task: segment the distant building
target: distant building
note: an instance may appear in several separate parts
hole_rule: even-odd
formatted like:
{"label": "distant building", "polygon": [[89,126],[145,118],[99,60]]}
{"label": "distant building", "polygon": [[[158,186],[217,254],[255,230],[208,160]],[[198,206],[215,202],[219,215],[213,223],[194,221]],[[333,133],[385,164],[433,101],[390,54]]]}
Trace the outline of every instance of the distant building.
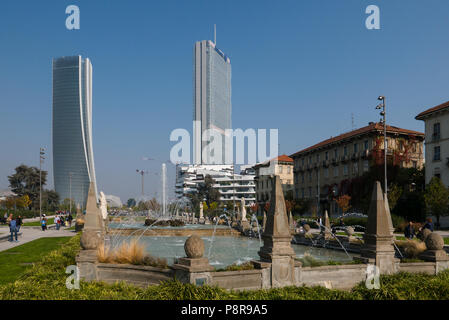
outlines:
{"label": "distant building", "polygon": [[[371,166],[384,163],[384,140],[383,133],[384,127],[382,123],[370,123],[369,125],[331,138],[297,152],[290,156],[294,161],[294,199],[309,199],[313,202],[312,212],[316,212],[319,203],[320,212],[325,204],[330,206],[330,213],[338,213],[338,208],[335,202],[328,199],[346,194],[345,183],[351,179],[362,175],[369,170]],[[424,163],[423,146],[424,134],[420,132],[409,130],[387,125],[387,161],[392,162],[402,167],[409,167],[422,168]]]}
{"label": "distant building", "polygon": [[9,189],[2,189],[4,190],[0,190],[0,201],[4,201],[5,200],[9,197],[13,197],[17,196],[14,192]]}
{"label": "distant building", "polygon": [[440,178],[445,186],[449,187],[449,101],[424,111],[417,115],[415,119],[424,121],[425,125],[425,156],[426,168],[425,173],[426,179],[426,183],[430,182],[431,178],[435,176]]}
{"label": "distant building", "polygon": [[92,66],[89,58],[83,59],[80,55],[53,59],[53,128],[52,132],[53,144],[53,167],[55,191],[60,195],[60,200],[71,198],[82,207],[85,207],[90,181],[94,182],[95,194],[97,194],[94,160],[92,142]]}
{"label": "distant building", "polygon": [[271,175],[279,175],[284,193],[285,197],[289,191],[293,194],[294,187],[293,180],[293,159],[286,155],[282,155],[273,160],[272,160],[257,164],[254,166],[255,172],[256,200],[259,207],[258,213],[262,215],[265,204],[271,201],[271,192],[272,188],[271,183]]}
{"label": "distant building", "polygon": [[[194,164],[198,165],[203,164],[225,164],[225,150],[224,139],[225,129],[232,129],[231,120],[231,68],[230,59],[221,50],[217,48],[215,42],[203,40],[195,43],[194,50],[194,100],[193,121],[201,121],[201,127],[194,131],[193,145],[194,143]],[[204,159],[202,152],[203,148],[207,142],[202,141],[204,133],[208,129],[214,129],[222,136],[222,160],[217,163],[211,163],[208,159]]]}
{"label": "distant building", "polygon": [[199,185],[203,184],[206,176],[210,175],[215,182],[213,186],[220,192],[220,201],[226,203],[235,201],[239,202],[243,196],[248,206],[255,202],[255,198],[254,171],[249,168],[244,169],[240,174],[233,174],[233,165],[177,165],[176,170],[176,192],[178,200],[187,198],[189,194],[197,193]]}
{"label": "distant building", "polygon": [[106,200],[109,208],[121,208],[123,205],[121,201],[120,197],[112,195],[105,195]]}

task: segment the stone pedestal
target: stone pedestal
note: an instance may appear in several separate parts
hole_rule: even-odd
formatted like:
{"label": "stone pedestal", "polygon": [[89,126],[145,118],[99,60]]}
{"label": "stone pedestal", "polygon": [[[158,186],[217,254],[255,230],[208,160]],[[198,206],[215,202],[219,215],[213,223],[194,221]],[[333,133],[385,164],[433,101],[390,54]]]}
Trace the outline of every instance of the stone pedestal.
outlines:
{"label": "stone pedestal", "polygon": [[437,272],[438,272],[449,267],[449,258],[448,254],[444,250],[444,241],[440,234],[433,232],[426,236],[425,241],[426,246],[427,250],[420,254],[419,258],[423,260],[437,263]]}
{"label": "stone pedestal", "polygon": [[210,272],[215,269],[209,264],[208,258],[203,257],[204,251],[204,242],[199,236],[193,235],[186,240],[184,247],[187,257],[183,258],[179,258],[177,263],[172,266],[175,271],[176,278],[183,282],[199,285],[209,284],[211,280]]}
{"label": "stone pedestal", "polygon": [[97,250],[81,250],[76,258],[76,264],[79,270],[80,279],[87,281],[97,280],[96,264],[97,262]]}
{"label": "stone pedestal", "polygon": [[324,221],[324,228],[322,232],[322,233],[324,236],[325,240],[329,240],[332,239],[331,229],[330,222],[330,221],[327,210],[325,210]]}
{"label": "stone pedestal", "polygon": [[272,192],[271,196],[272,202],[269,211],[264,231],[262,235],[264,243],[259,252],[260,262],[254,262],[255,265],[260,267],[269,265],[269,287],[281,287],[295,285],[295,259],[294,261],[295,253],[291,245],[292,236],[290,231],[281,182],[279,176],[272,177]]}
{"label": "stone pedestal", "polygon": [[361,250],[361,260],[371,264],[375,264],[379,269],[381,274],[391,274],[396,273],[399,259],[395,259],[395,252],[393,244],[394,238],[391,231],[390,216],[386,209],[388,205],[385,202],[384,195],[381,188],[379,180],[375,182],[368,215],[367,227],[364,237],[364,244]]}

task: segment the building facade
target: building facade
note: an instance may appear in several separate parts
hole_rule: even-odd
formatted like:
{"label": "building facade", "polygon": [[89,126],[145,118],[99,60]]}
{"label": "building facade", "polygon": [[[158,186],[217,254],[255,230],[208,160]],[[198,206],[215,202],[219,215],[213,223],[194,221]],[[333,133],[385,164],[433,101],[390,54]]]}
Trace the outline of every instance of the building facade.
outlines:
{"label": "building facade", "polygon": [[85,207],[90,182],[93,181],[95,186],[95,194],[97,194],[92,138],[92,65],[88,58],[84,59],[80,56],[70,56],[53,59],[53,128],[52,132],[53,146],[53,167],[55,191],[59,194],[61,201],[67,198],[73,199],[75,203]]}
{"label": "building facade", "polygon": [[[230,59],[221,50],[217,48],[214,42],[203,40],[195,43],[194,50],[194,108],[193,112],[194,128],[194,164],[232,164],[230,163],[225,163],[225,129],[232,129],[231,118],[232,109],[231,104],[231,68]],[[202,152],[207,143],[205,133],[208,129],[213,130],[222,139],[221,156],[216,155],[215,162]]]}
{"label": "building facade", "polygon": [[294,177],[293,172],[293,159],[286,155],[282,155],[273,160],[262,163],[260,163],[254,166],[255,172],[256,200],[259,207],[258,214],[262,213],[266,203],[271,201],[271,192],[272,188],[271,183],[271,175],[277,175],[280,177],[285,197],[290,192],[294,192],[294,186],[293,181]]}
{"label": "building facade", "polygon": [[[338,213],[338,208],[333,200],[328,200],[346,193],[343,183],[360,176],[369,171],[370,166],[384,164],[384,138],[383,134],[384,128],[382,123],[370,123],[369,125],[326,140],[300,151],[290,156],[294,162],[294,199],[308,199],[312,202],[311,213],[322,212],[324,205],[328,205],[331,213]],[[387,125],[387,162],[392,162],[402,167],[409,167],[422,168],[424,163],[423,146],[424,135],[423,133]]]}
{"label": "building facade", "polygon": [[431,178],[435,176],[440,178],[445,186],[449,187],[449,101],[424,111],[415,117],[417,118],[415,119],[424,121],[425,125],[425,153],[426,169],[425,173],[426,179],[426,184],[430,183]]}
{"label": "building facade", "polygon": [[226,204],[230,202],[239,202],[244,196],[247,206],[255,202],[255,196],[254,171],[249,169],[243,171],[239,174],[233,173],[233,165],[176,165],[176,180],[175,191],[178,199],[186,199],[189,194],[197,193],[199,185],[204,183],[204,179],[209,174],[214,181],[213,188],[216,188],[220,194],[220,201]]}

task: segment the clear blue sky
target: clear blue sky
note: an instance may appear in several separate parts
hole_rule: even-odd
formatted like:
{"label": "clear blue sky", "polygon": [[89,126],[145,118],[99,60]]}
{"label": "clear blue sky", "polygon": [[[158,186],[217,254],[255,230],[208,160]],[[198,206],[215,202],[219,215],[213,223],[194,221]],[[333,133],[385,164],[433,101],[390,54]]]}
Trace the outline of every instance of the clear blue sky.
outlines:
{"label": "clear blue sky", "polygon": [[[49,187],[53,187],[51,147],[51,58],[60,56],[80,54],[91,59],[93,66],[93,141],[98,187],[106,193],[120,196],[123,202],[140,193],[140,177],[134,172],[137,168],[160,172],[160,162],[141,161],[143,156],[167,160],[171,146],[169,135],[174,128],[192,129],[192,54],[194,41],[213,38],[213,25],[217,24],[217,45],[231,58],[233,128],[278,128],[281,152],[289,154],[322,140],[350,130],[352,112],[356,128],[380,119],[375,109],[377,95],[387,96],[389,123],[404,128],[424,131],[423,123],[414,119],[419,112],[449,99],[449,1],[358,0],[226,1],[169,0],[151,1],[68,1],[2,0],[0,14],[0,189],[8,186],[7,177],[19,163],[38,166],[38,147],[47,146],[49,155],[43,169],[49,170]],[[79,5],[81,13],[81,30],[68,31],[65,27],[65,7],[71,4]],[[365,8],[371,4],[379,5],[381,12],[381,30],[366,30],[365,25]],[[154,193],[159,184],[159,176],[151,175],[146,178],[148,193]],[[169,165],[170,182],[173,187],[174,167]]]}

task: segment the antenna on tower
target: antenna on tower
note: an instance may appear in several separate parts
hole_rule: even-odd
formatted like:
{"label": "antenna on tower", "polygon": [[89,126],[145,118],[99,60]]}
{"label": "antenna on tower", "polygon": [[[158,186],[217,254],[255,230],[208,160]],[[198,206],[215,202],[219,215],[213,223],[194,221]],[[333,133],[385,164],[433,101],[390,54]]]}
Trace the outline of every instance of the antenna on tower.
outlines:
{"label": "antenna on tower", "polygon": [[216,46],[216,24],[214,24],[214,43]]}

